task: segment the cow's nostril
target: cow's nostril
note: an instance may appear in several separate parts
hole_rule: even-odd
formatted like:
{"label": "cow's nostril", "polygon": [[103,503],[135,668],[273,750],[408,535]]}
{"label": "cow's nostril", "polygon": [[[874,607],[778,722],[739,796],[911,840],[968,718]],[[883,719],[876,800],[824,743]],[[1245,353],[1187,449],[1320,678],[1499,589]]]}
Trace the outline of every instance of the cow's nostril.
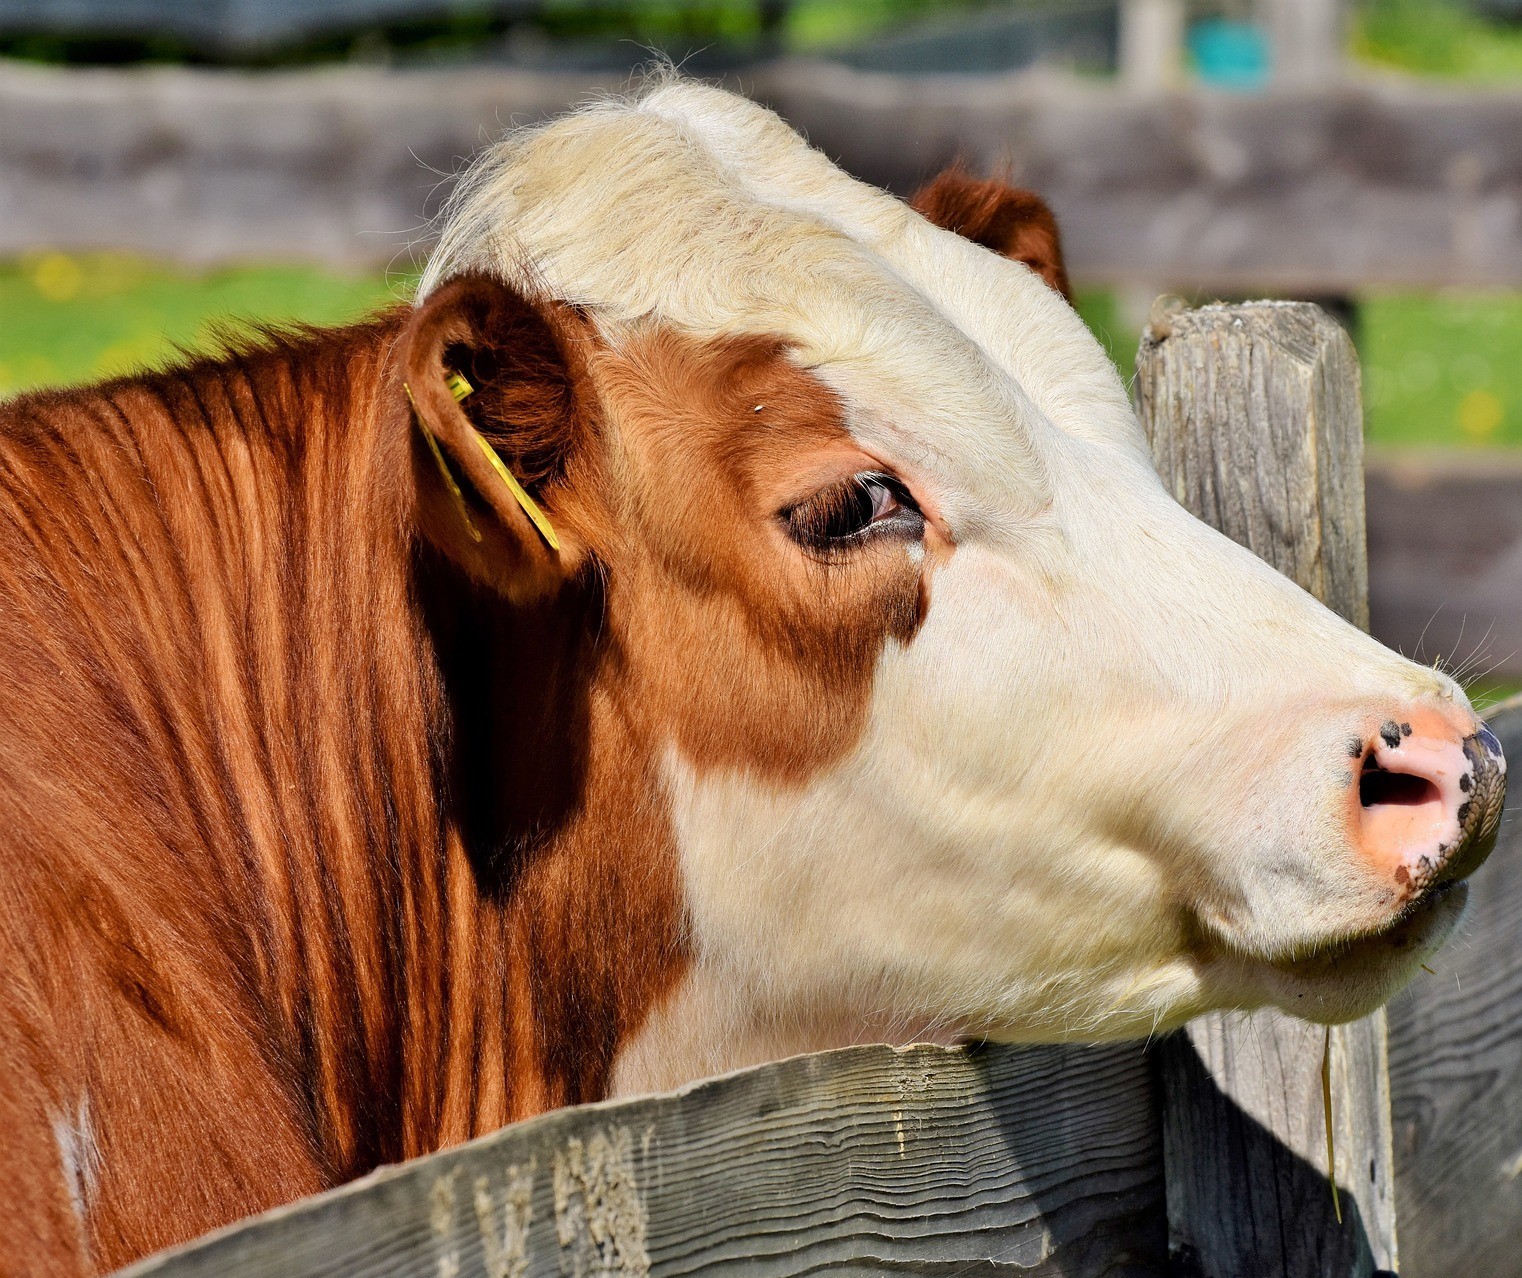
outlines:
{"label": "cow's nostril", "polygon": [[1494,814],[1499,808],[1504,763],[1477,734],[1463,735],[1464,726],[1426,707],[1414,707],[1398,720],[1386,721],[1364,740],[1361,770],[1348,795],[1358,801],[1352,809],[1358,847],[1371,866],[1397,883],[1399,899],[1405,902],[1434,885],[1467,875],[1483,860],[1493,841]]}
{"label": "cow's nostril", "polygon": [[1366,766],[1359,780],[1359,799],[1362,807],[1389,806],[1414,807],[1442,803],[1442,793],[1432,781],[1424,777],[1391,771],[1379,767],[1370,756],[1369,762],[1374,766]]}

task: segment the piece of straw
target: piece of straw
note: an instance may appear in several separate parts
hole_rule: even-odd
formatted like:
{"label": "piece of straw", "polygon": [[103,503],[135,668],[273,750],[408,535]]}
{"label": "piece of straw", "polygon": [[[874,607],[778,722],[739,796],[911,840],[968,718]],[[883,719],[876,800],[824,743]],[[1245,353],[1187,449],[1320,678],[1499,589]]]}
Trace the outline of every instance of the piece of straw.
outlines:
{"label": "piece of straw", "polygon": [[1331,1080],[1330,1034],[1332,1029],[1328,1025],[1325,1030],[1321,1074],[1321,1079],[1327,1154],[1327,1171],[1336,1220],[1340,1226],[1343,1221],[1335,1172],[1335,1158]]}

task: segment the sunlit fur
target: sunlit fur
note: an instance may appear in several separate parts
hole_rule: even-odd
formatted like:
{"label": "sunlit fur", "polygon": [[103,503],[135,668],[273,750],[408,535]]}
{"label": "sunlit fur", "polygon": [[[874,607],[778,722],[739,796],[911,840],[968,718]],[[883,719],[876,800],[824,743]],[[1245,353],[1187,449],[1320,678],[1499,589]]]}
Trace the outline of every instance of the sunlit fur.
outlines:
{"label": "sunlit fur", "polygon": [[[104,1270],[234,1219],[555,1106],[604,1096],[615,1049],[683,964],[666,821],[649,798],[648,749],[631,745],[624,711],[586,704],[598,659],[585,590],[519,605],[472,584],[449,560],[469,541],[418,438],[395,362],[411,331],[405,311],[347,329],[277,338],[187,366],[75,390],[27,395],[0,406],[0,968],[0,1163],[6,1174],[0,1255],[39,1275]],[[448,515],[434,544],[419,494]]]}

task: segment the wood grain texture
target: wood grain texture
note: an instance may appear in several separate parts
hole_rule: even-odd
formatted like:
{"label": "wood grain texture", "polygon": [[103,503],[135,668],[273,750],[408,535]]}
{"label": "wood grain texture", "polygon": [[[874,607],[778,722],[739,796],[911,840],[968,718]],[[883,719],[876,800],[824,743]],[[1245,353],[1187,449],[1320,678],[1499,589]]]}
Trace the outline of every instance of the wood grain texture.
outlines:
{"label": "wood grain texture", "polygon": [[[1337,1165],[1345,1223],[1337,1223],[1329,1190],[1320,1077],[1324,1030],[1266,1010],[1249,1016],[1201,1018],[1159,1046],[1171,1256],[1180,1273],[1226,1278],[1250,1275],[1341,1278],[1395,1268],[1396,1244],[1385,1020],[1383,1013],[1332,1031],[1332,1069]],[[1160,472],[1180,502],[1361,626],[1367,628],[1367,574],[1362,477],[1362,426],[1357,358],[1345,333],[1316,307],[1307,304],[1261,303],[1155,312],[1138,355],[1135,394]]]}
{"label": "wood grain texture", "polygon": [[1522,680],[1522,456],[1512,451],[1427,452],[1402,448],[1366,458],[1371,629],[1379,640],[1418,661],[1442,661],[1446,668],[1466,667],[1500,679]]}
{"label": "wood grain texture", "polygon": [[1159,470],[1181,504],[1292,579],[1362,629],[1368,624],[1361,392],[1356,352],[1346,333],[1317,307],[1306,303],[1263,302],[1154,313],[1138,353],[1135,397]]}
{"label": "wood grain texture", "polygon": [[993,1274],[1157,1276],[1165,1272],[1165,1224],[1160,1135],[1152,1076],[1139,1044],[1095,1048],[855,1048],[763,1066],[665,1096],[563,1110],[282,1209],[121,1272],[134,1278],[331,1275],[412,1278],[610,1278],[643,1275],[743,1278],[814,1274],[920,1274],[964,1278]]}
{"label": "wood grain texture", "polygon": [[[1434,976],[1422,976],[1389,1006],[1390,1064],[1403,1278],[1522,1278],[1522,825],[1509,804],[1495,853],[1470,882],[1470,905],[1457,937],[1431,961]],[[1522,698],[1497,708],[1488,718],[1511,759],[1522,758]]]}
{"label": "wood grain texture", "polygon": [[1395,1269],[1395,1215],[1383,1015],[1332,1030],[1332,1080],[1338,1180],[1343,1222],[1336,1219],[1327,1176],[1320,1068],[1325,1030],[1269,1011],[1245,1015],[1203,1017],[1160,1044],[1157,1053],[1164,1094],[1163,1117],[1171,1259],[1178,1278],[1352,1278]]}

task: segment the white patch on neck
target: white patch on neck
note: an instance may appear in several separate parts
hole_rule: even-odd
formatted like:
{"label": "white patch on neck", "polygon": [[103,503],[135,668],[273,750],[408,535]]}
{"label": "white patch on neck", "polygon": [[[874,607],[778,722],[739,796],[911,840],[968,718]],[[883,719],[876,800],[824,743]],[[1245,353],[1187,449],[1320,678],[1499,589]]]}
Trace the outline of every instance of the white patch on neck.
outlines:
{"label": "white patch on neck", "polygon": [[91,1121],[88,1093],[81,1092],[72,1112],[55,1113],[51,1120],[53,1136],[59,1152],[60,1166],[75,1214],[83,1230],[98,1190],[101,1165],[101,1156]]}

